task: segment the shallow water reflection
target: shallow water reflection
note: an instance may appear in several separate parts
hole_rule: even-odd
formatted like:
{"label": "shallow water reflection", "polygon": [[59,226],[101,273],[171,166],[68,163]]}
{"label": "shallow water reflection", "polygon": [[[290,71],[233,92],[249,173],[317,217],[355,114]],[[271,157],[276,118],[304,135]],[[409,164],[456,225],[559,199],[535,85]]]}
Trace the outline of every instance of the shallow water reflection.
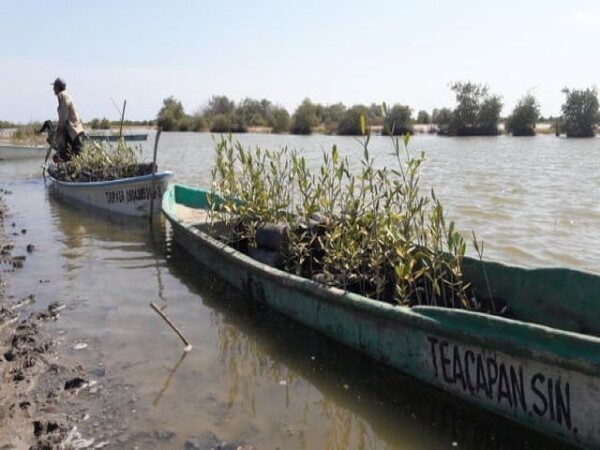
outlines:
{"label": "shallow water reflection", "polygon": [[262,448],[323,448],[330,449],[367,448],[439,448],[456,446],[473,449],[494,448],[520,449],[531,448],[552,448],[556,443],[504,420],[471,407],[427,386],[332,342],[276,313],[249,303],[243,293],[231,290],[207,272],[198,273],[199,268],[176,246],[172,250],[174,258],[170,270],[192,289],[197,288],[205,304],[217,313],[212,322],[216,329],[222,377],[227,381],[222,400],[226,405],[226,417],[246,416],[252,424]]}

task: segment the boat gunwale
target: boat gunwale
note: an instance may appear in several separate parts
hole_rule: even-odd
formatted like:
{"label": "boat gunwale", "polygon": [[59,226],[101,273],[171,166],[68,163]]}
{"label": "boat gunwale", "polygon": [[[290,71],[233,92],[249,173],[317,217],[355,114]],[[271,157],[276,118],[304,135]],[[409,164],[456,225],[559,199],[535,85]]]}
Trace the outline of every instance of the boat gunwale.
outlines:
{"label": "boat gunwale", "polygon": [[88,187],[89,188],[99,188],[115,186],[139,182],[150,181],[153,179],[157,181],[170,178],[175,174],[171,171],[162,171],[152,174],[115,179],[116,180],[96,181],[64,181],[58,180],[50,175],[49,178],[52,182],[61,187],[72,188]]}
{"label": "boat gunwale", "polygon": [[0,150],[5,149],[17,149],[22,150],[20,149],[29,150],[42,150],[46,151],[49,147],[47,145],[39,144],[16,144],[4,143],[0,143]]}
{"label": "boat gunwale", "polygon": [[115,134],[88,134],[87,139],[94,141],[105,141],[114,142],[120,139],[127,141],[147,141],[149,133],[133,133],[131,134],[125,134],[121,135]]}
{"label": "boat gunwale", "polygon": [[[530,359],[553,366],[559,366],[594,376],[600,376],[600,337],[560,329],[544,325],[476,312],[432,306],[416,306],[411,308],[403,306],[395,306],[336,288],[271,267],[252,258],[187,223],[178,219],[175,210],[169,207],[169,203],[185,205],[176,201],[175,190],[177,186],[195,190],[200,194],[208,191],[177,184],[171,184],[163,195],[162,210],[172,224],[175,223],[201,240],[212,249],[231,261],[251,267],[253,271],[280,285],[297,289],[330,302],[334,302],[345,308],[368,311],[371,316],[375,315],[391,323],[397,323],[438,335],[455,339],[467,345],[481,346],[497,351]],[[205,208],[189,206],[194,209],[207,209]]]}

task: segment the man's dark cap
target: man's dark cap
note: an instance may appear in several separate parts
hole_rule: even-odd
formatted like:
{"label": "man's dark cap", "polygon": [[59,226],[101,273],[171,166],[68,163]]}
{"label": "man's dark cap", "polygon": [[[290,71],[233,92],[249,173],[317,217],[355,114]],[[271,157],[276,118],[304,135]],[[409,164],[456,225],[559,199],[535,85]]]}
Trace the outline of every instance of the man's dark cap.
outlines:
{"label": "man's dark cap", "polygon": [[66,83],[63,78],[57,77],[51,85],[59,87],[61,89],[65,89],[66,87]]}

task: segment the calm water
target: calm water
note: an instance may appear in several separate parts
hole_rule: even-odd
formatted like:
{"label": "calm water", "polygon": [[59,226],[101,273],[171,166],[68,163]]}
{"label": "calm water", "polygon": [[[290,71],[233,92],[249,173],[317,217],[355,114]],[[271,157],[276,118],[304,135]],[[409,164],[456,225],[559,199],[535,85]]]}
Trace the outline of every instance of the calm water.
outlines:
{"label": "calm water", "polygon": [[[449,214],[467,238],[475,231],[479,239],[483,239],[487,258],[528,266],[552,265],[567,266],[600,273],[600,244],[596,243],[597,224],[600,220],[600,139],[571,139],[542,136],[527,138],[514,138],[503,136],[492,138],[445,138],[427,135],[416,135],[409,146],[413,151],[426,151],[426,161],[422,170],[422,192],[426,193],[428,187],[433,187]],[[209,181],[215,137],[208,134],[162,134],[158,161],[161,166],[176,171],[178,182],[205,186]],[[363,150],[354,137],[312,136],[238,135],[239,140],[246,146],[275,149],[284,146],[301,150],[310,161],[320,162],[322,151],[329,151],[334,144],[358,166]],[[370,148],[378,164],[391,166],[395,164],[389,137],[372,137]],[[145,144],[145,157],[151,158],[152,140]]]}
{"label": "calm water", "polygon": [[[64,204],[48,194],[40,175],[39,160],[14,163],[0,162],[0,187],[14,191],[5,199],[13,211],[5,230],[15,234],[16,254],[25,254],[26,244],[33,243],[37,250],[28,257],[25,268],[15,274],[10,289],[15,298],[35,293],[39,307],[59,298],[69,306],[55,326],[64,332],[64,352],[93,370],[102,364],[112,379],[121,380],[139,399],[124,422],[139,434],[159,428],[176,433],[169,441],[144,441],[142,448],[183,449],[188,438],[216,435],[220,440],[243,440],[264,449],[549,448],[558,445],[541,436],[473,408],[336,345],[274,313],[248,309],[243,294],[226,287],[170,244],[169,233],[162,222],[151,233],[145,221],[127,221],[101,216]],[[600,273],[600,247],[595,238],[600,211],[600,157],[600,140],[569,140],[552,137],[447,139],[433,136],[415,136],[411,148],[428,153],[422,176],[423,188],[432,184],[450,216],[468,236],[473,229],[484,240],[486,257],[524,265],[564,265]],[[214,144],[210,134],[162,134],[159,150],[159,167],[174,170],[178,182],[200,185],[208,183]],[[354,138],[244,135],[238,137],[245,145],[275,148],[284,145],[301,150],[313,161],[334,143],[356,163],[362,151]],[[182,359],[180,342],[149,306],[150,300],[160,304],[195,347]],[[389,139],[374,137],[371,148],[380,164],[392,164]],[[142,145],[145,159],[151,159],[153,140]],[[88,343],[86,350],[71,350],[75,341]]]}

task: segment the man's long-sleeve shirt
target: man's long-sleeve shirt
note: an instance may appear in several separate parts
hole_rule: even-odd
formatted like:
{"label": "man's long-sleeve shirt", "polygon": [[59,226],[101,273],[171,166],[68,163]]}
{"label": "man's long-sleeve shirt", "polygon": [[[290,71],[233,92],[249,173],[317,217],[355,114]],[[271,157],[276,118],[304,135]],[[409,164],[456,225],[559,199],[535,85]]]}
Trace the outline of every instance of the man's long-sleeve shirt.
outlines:
{"label": "man's long-sleeve shirt", "polygon": [[63,91],[57,94],[58,100],[58,126],[59,130],[64,129],[68,132],[69,136],[73,141],[80,133],[84,132],[80,119],[73,100],[70,94],[66,91]]}

